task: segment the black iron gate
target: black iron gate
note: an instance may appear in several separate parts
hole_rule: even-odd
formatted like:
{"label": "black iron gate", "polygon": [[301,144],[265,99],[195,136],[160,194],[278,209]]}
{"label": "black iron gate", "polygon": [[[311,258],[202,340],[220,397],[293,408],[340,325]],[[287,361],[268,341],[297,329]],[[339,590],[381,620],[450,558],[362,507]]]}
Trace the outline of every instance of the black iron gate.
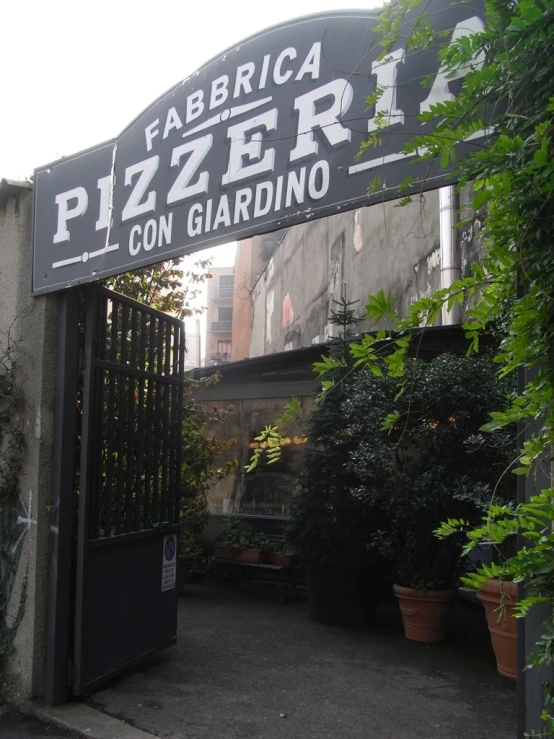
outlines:
{"label": "black iron gate", "polygon": [[183,322],[107,289],[94,287],[89,290],[87,309],[79,491],[73,692],[80,696],[157,650],[176,642],[177,604],[175,586],[181,486],[181,459],[185,341]]}

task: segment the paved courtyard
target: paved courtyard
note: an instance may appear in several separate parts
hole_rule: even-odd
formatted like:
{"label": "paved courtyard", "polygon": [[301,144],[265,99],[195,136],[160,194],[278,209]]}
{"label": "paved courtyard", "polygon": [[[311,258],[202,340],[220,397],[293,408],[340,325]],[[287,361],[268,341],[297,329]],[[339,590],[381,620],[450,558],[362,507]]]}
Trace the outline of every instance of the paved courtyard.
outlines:
{"label": "paved courtyard", "polygon": [[453,617],[454,629],[448,641],[431,647],[408,642],[403,638],[396,604],[392,602],[379,609],[377,628],[350,630],[311,622],[301,604],[277,605],[275,592],[264,596],[226,591],[219,594],[206,585],[188,585],[186,594],[179,599],[179,644],[90,697],[89,704],[158,736],[173,739],[430,739],[516,739],[515,686],[497,675],[481,608],[462,602]]}

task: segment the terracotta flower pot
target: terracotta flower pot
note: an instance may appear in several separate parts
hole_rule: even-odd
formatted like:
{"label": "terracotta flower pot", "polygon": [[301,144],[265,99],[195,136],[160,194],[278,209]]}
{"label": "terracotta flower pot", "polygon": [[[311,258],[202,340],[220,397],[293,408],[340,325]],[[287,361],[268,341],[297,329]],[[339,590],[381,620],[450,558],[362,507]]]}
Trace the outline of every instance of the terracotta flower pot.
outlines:
{"label": "terracotta flower pot", "polygon": [[245,549],[240,551],[240,559],[242,562],[254,564],[264,563],[265,561],[266,553],[260,550],[252,549]]}
{"label": "terracotta flower pot", "polygon": [[447,617],[452,603],[457,593],[457,589],[435,591],[431,590],[414,590],[394,584],[394,591],[398,599],[404,625],[405,635],[407,639],[418,642],[433,643],[442,641],[445,633]]}
{"label": "terracotta flower pot", "polygon": [[[517,599],[517,584],[513,582],[491,579],[478,591],[477,595],[484,605],[486,618],[497,663],[497,669],[500,675],[511,680],[516,680],[517,674],[517,621],[513,614]],[[503,592],[505,596],[504,608],[500,608]]]}

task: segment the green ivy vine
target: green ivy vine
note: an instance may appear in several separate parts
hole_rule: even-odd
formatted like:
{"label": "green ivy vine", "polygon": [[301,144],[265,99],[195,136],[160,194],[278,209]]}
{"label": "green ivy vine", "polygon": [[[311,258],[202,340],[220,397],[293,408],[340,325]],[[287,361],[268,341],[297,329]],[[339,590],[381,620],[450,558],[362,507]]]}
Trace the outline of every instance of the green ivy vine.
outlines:
{"label": "green ivy vine", "polygon": [[[484,256],[467,277],[412,304],[406,316],[398,315],[392,296],[382,291],[368,298],[366,313],[378,329],[350,348],[355,364],[379,373],[382,350],[386,345],[385,372],[398,379],[402,392],[409,392],[410,378],[405,370],[410,344],[440,317],[443,307],[458,303],[466,307],[465,332],[475,352],[484,333],[494,332],[501,344],[496,357],[501,377],[524,369],[527,378],[507,409],[495,411],[483,430],[491,431],[517,423],[538,428],[523,439],[515,474],[534,475],[543,464],[551,486],[520,505],[499,505],[494,496],[480,526],[470,527],[466,520],[446,520],[436,534],[443,537],[464,531],[469,535],[466,550],[485,543],[496,546],[516,534],[522,543],[517,553],[464,579],[466,586],[478,589],[490,577],[511,579],[525,584],[525,597],[518,603],[518,617],[524,617],[539,603],[547,604],[548,616],[535,649],[528,657],[529,667],[554,666],[554,491],[550,469],[554,439],[554,114],[554,0],[485,0],[486,22],[484,31],[442,43],[435,35],[423,0],[397,0],[383,10],[378,31],[382,32],[382,60],[398,44],[413,51],[439,44],[439,53],[445,72],[454,72],[462,66],[468,70],[456,99],[433,105],[419,119],[432,125],[432,134],[415,137],[403,148],[404,153],[454,169],[460,188],[471,188],[473,211],[483,214],[482,241]],[[379,101],[385,90],[379,88],[366,102],[377,110],[374,120],[378,128],[363,145],[363,150],[379,145],[389,123],[386,112],[379,111]],[[546,685],[543,716],[544,730],[537,736],[554,738],[554,705],[552,685]],[[488,140],[458,159],[458,145],[479,131],[489,131]],[[337,369],[336,359],[328,358],[317,368],[323,381]],[[405,19],[416,7],[420,15],[407,38]],[[393,412],[385,421],[385,428],[393,429],[399,417]],[[264,432],[276,450],[275,428]],[[369,189],[377,193],[381,183],[373,182]],[[416,183],[408,178],[403,185],[412,189]],[[398,205],[406,205],[411,199],[406,195]],[[331,379],[324,391],[334,392]]]}
{"label": "green ivy vine", "polygon": [[18,413],[21,407],[21,392],[16,383],[15,374],[15,365],[13,348],[8,342],[8,347],[0,353],[0,670],[13,645],[13,640],[23,614],[25,598],[25,584],[18,603],[9,615],[10,600],[17,567],[17,560],[10,551],[11,540],[10,533],[13,529],[14,502],[19,491],[19,475],[21,468],[24,450],[24,433],[18,421]]}

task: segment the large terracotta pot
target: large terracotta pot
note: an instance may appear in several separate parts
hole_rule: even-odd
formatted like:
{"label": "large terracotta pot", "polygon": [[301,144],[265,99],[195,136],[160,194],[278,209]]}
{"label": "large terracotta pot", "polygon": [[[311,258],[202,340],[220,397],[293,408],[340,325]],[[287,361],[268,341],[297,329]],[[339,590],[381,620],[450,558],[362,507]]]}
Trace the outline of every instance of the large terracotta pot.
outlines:
{"label": "large terracotta pot", "polygon": [[433,643],[442,641],[446,630],[447,617],[452,603],[457,593],[457,589],[435,591],[431,590],[414,590],[394,584],[394,591],[398,599],[403,621],[406,638],[413,641],[427,643]]}
{"label": "large terracotta pot", "polygon": [[[477,593],[485,608],[486,618],[497,663],[497,669],[500,675],[508,679],[516,680],[517,674],[517,621],[513,614],[517,599],[517,584],[513,582],[490,579]],[[504,608],[499,607],[504,594]]]}

